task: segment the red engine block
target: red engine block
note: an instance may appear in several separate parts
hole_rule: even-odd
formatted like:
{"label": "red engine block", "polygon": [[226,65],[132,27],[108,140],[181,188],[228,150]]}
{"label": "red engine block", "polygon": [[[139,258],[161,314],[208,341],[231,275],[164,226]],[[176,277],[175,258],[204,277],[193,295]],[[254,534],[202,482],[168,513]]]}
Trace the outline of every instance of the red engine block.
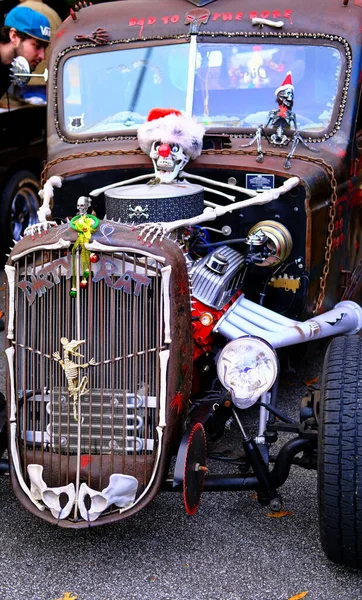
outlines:
{"label": "red engine block", "polygon": [[192,301],[192,322],[194,342],[194,360],[212,349],[214,339],[216,334],[211,333],[217,322],[233,303],[241,293],[240,290],[223,308],[218,310],[208,306],[193,298]]}

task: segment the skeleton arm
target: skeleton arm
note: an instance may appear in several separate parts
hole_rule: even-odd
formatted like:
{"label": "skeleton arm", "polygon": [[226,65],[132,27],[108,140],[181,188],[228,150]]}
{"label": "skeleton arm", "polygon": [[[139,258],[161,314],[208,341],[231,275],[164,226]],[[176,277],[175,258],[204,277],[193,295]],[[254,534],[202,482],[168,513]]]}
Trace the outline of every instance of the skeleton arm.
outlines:
{"label": "skeleton arm", "polygon": [[148,174],[132,178],[125,180],[99,188],[92,190],[89,194],[89,196],[93,197],[97,197],[102,193],[110,189],[128,184],[129,184],[146,179],[150,179],[154,176],[153,172],[152,174]]}
{"label": "skeleton arm", "polygon": [[94,358],[91,358],[89,361],[89,362],[79,365],[77,365],[77,367],[82,368],[89,368],[87,367],[96,365],[96,362]]}
{"label": "skeleton arm", "polygon": [[269,112],[268,117],[264,125],[265,126],[260,126],[258,127],[262,127],[265,129],[269,127],[273,122],[277,111],[275,110],[273,110]]}
{"label": "skeleton arm", "polygon": [[[235,191],[243,193],[251,197],[258,196],[257,192],[241,187],[234,185],[228,184],[203,177],[184,172],[183,171],[180,175],[189,179],[194,179],[202,182],[209,183]],[[207,191],[213,191],[212,189]],[[206,189],[208,188],[203,188]]]}
{"label": "skeleton arm", "polygon": [[52,176],[45,182],[43,189],[39,191],[39,195],[42,200],[42,204],[39,208],[37,212],[39,223],[34,224],[27,227],[24,232],[25,236],[29,235],[34,236],[36,232],[40,237],[42,233],[52,226],[56,226],[58,224],[54,221],[48,221],[47,217],[51,215],[50,203],[54,195],[54,187],[60,188],[62,185],[62,178],[58,176]]}
{"label": "skeleton arm", "polygon": [[[211,193],[224,197],[229,200],[233,202],[235,201],[235,196],[233,196],[226,194],[223,192],[209,188],[204,187],[203,189],[208,192]],[[205,203],[206,205],[206,200]]]}
{"label": "skeleton arm", "polygon": [[159,235],[161,240],[167,235],[176,229],[183,227],[189,227],[194,226],[206,221],[211,221],[227,213],[250,206],[262,205],[277,199],[281,195],[286,193],[298,185],[300,181],[298,177],[292,177],[285,181],[283,185],[275,189],[260,193],[256,197],[238,202],[232,205],[224,206],[206,207],[202,214],[196,216],[189,219],[183,219],[170,222],[152,223],[142,226],[142,230],[138,239],[143,239],[143,244],[151,237],[149,244],[150,246]]}
{"label": "skeleton arm", "polygon": [[64,368],[64,362],[61,358],[60,353],[57,351],[56,350],[53,354],[53,358],[58,362],[61,364],[62,368]]}
{"label": "skeleton arm", "polygon": [[38,214],[39,222],[45,222],[47,217],[51,215],[50,203],[53,198],[54,194],[54,187],[60,188],[62,185],[62,179],[57,176],[53,176],[48,179],[44,185],[43,189],[39,191],[39,195],[42,200],[42,204],[38,210]]}
{"label": "skeleton arm", "polygon": [[[108,190],[116,187],[134,183],[134,182],[152,178],[152,174],[148,174],[126,180],[96,189],[90,192],[90,197],[98,197],[102,193]],[[235,186],[230,186],[226,184],[220,184],[212,180],[201,178],[194,176],[190,176],[190,178],[198,179],[206,181],[220,185],[223,187],[227,187],[233,189],[244,191],[244,188],[238,188]],[[222,192],[206,188],[204,189],[210,192],[218,195],[223,196],[232,201],[236,198],[235,197],[228,195],[222,193]],[[245,193],[249,193],[249,195],[254,195],[248,190],[246,190]]]}

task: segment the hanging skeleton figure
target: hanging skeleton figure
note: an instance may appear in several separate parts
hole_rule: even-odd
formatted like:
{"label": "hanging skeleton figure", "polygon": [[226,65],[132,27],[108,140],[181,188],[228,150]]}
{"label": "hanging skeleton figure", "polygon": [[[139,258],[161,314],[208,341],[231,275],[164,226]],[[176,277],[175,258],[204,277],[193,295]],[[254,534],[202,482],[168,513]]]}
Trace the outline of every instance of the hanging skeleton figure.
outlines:
{"label": "hanging skeleton figure", "polygon": [[[298,143],[301,142],[305,147],[313,152],[318,152],[318,150],[309,146],[303,138],[298,129],[296,116],[292,109],[294,101],[294,87],[292,84],[292,76],[289,70],[281,86],[275,90],[276,100],[278,104],[278,108],[269,112],[268,119],[264,125],[259,125],[253,138],[249,143],[240,147],[250,147],[256,140],[258,153],[256,161],[262,163],[264,158],[262,148],[262,135],[266,138],[269,143],[275,146],[287,146],[292,141],[291,148],[286,158],[284,165],[285,169],[290,169],[291,165],[290,160],[293,156]],[[269,137],[265,131],[268,127],[274,129],[274,133]],[[293,127],[295,131],[292,137],[287,136],[285,132],[291,130]]]}
{"label": "hanging skeleton figure", "polygon": [[88,380],[88,376],[83,376],[79,383],[79,373],[80,369],[84,369],[96,364],[95,359],[91,358],[88,363],[78,364],[71,359],[74,357],[84,357],[78,351],[80,345],[85,343],[85,340],[73,340],[69,341],[65,337],[60,339],[63,347],[63,360],[61,357],[59,351],[53,352],[53,357],[61,366],[65,373],[67,379],[70,396],[73,397],[73,415],[76,422],[78,420],[77,409],[77,405],[78,399],[89,391],[87,388]]}

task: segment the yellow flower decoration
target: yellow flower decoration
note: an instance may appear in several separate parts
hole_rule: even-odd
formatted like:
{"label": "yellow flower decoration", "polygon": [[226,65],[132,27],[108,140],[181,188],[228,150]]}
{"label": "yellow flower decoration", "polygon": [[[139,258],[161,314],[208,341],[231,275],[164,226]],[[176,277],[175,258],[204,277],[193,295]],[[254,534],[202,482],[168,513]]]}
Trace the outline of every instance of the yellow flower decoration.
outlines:
{"label": "yellow flower decoration", "polygon": [[85,214],[87,215],[78,215],[72,218],[69,225],[78,232],[78,237],[73,246],[72,251],[72,288],[70,294],[73,298],[77,295],[76,282],[76,277],[75,254],[78,247],[81,246],[81,265],[83,276],[82,287],[86,286],[89,273],[89,260],[90,252],[85,248],[85,244],[89,243],[93,234],[96,230],[99,224],[99,219],[95,216]]}

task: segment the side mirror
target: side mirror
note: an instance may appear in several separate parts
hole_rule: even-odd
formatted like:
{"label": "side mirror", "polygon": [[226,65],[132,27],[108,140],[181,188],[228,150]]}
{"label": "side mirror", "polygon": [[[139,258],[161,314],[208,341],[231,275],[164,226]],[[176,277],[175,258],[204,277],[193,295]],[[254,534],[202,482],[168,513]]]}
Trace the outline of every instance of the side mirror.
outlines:
{"label": "side mirror", "polygon": [[10,69],[12,82],[18,86],[22,87],[26,85],[32,77],[39,77],[43,78],[46,83],[48,79],[48,69],[45,69],[43,74],[32,74],[30,68],[28,61],[22,56],[17,56],[13,61]]}

